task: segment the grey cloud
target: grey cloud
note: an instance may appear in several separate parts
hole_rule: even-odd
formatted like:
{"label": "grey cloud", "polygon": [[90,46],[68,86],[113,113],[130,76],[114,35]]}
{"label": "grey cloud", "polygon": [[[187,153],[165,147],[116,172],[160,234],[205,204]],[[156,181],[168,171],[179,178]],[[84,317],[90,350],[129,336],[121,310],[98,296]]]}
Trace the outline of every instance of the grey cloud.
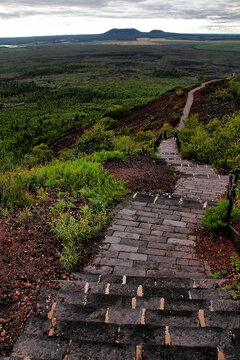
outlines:
{"label": "grey cloud", "polygon": [[159,18],[191,19],[207,19],[213,22],[227,22],[240,20],[240,5],[239,0],[215,0],[214,3],[209,0],[193,0],[190,2],[186,0],[117,0],[50,0],[1,0],[0,9],[1,7],[0,18],[4,19],[16,17],[20,17],[38,15],[74,16],[108,18],[125,18],[144,19]]}

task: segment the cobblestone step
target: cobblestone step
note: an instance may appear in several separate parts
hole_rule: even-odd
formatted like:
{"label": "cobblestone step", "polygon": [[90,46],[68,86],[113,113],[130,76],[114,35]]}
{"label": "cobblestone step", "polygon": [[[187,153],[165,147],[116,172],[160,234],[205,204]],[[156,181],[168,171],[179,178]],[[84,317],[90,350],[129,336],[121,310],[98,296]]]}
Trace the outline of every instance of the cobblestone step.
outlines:
{"label": "cobblestone step", "polygon": [[142,345],[142,358],[148,360],[160,360],[158,359],[165,360],[218,360],[218,350],[215,348],[207,347],[203,348],[199,347],[186,347],[174,346]]}
{"label": "cobblestone step", "polygon": [[[138,285],[158,286],[164,288],[207,288],[218,288],[227,281],[223,279],[194,279],[186,278],[188,279],[174,278],[144,277],[134,276],[130,276],[104,275],[100,275],[85,273],[74,273],[70,275],[70,280],[81,281],[85,284],[88,282],[94,283],[108,283],[134,285]],[[56,281],[52,283],[59,284],[64,284],[67,280],[62,281]]]}
{"label": "cobblestone step", "polygon": [[[182,301],[182,307],[169,310],[167,309],[173,305],[170,301],[170,306],[165,305],[165,299],[159,299],[156,309],[152,306],[148,306],[148,299],[143,299],[138,302],[138,299],[124,298],[126,302],[122,304],[123,298],[120,298],[118,303],[111,302],[112,298],[110,296],[108,303],[93,305],[87,302],[86,305],[81,304],[65,303],[58,302],[53,315],[60,321],[66,319],[73,321],[103,322],[121,324],[145,324],[165,326],[178,326],[183,325],[191,327],[191,326],[216,327],[229,329],[232,328],[240,328],[240,311],[213,311],[198,309],[188,302],[188,307],[192,306],[192,310],[185,310],[186,302]],[[210,303],[207,309],[211,308]],[[201,303],[206,306],[206,302]],[[200,304],[195,302],[194,305]],[[139,306],[135,306],[137,302]]]}
{"label": "cobblestone step", "polygon": [[172,311],[190,310],[192,311],[197,310],[207,310],[223,312],[240,311],[240,302],[232,300],[221,300],[217,299],[211,300],[207,299],[172,299],[160,297],[159,296],[143,297],[127,295],[120,295],[116,294],[112,295],[98,294],[91,294],[93,293],[84,294],[80,292],[74,292],[70,293],[67,291],[64,292],[58,291],[56,292],[51,292],[52,297],[61,303],[66,304],[84,305],[93,306],[97,303],[99,307],[106,308],[114,306],[125,308],[133,308],[133,305],[136,309],[140,308],[157,310],[155,309],[174,310]]}
{"label": "cobblestone step", "polygon": [[[114,360],[124,356],[124,359],[143,359],[150,355],[149,359],[181,359],[190,359],[190,355],[195,359],[238,359],[240,347],[233,342],[233,334],[240,329],[229,331],[215,327],[208,328],[196,327],[187,328],[182,326],[178,327],[172,326],[168,327],[149,325],[124,325],[65,321],[56,323],[54,336],[38,336],[26,333],[21,335],[10,360],[19,359],[34,359],[43,360],[62,359],[67,354],[66,359],[102,359],[102,356],[107,356],[108,359]],[[219,354],[224,355],[222,358]]]}
{"label": "cobblestone step", "polygon": [[84,341],[80,342],[74,342],[71,347],[70,351],[68,355],[68,360],[80,360],[78,359],[85,360],[93,359],[106,360],[118,360],[127,359],[132,360],[136,358],[136,349],[133,345],[111,344],[105,343],[104,346],[100,343],[91,341]]}
{"label": "cobblestone step", "polygon": [[22,359],[26,360],[26,358],[30,359],[43,360],[62,360],[68,348],[69,342],[68,340],[61,338],[36,335],[26,333],[22,333],[19,337],[14,347],[12,355],[10,356],[10,360],[18,359]]}
{"label": "cobblestone step", "polygon": [[206,328],[202,327],[189,328],[183,327],[169,327],[169,332],[171,343],[172,345],[183,346],[194,346],[198,347],[199,345],[202,347],[208,346],[220,348],[229,347],[231,348],[233,345],[232,339],[232,335],[231,331],[224,329],[216,327],[210,327]]}
{"label": "cobblestone step", "polygon": [[[134,309],[111,306],[107,308],[103,308],[98,306],[90,306],[67,304],[58,304],[54,316],[60,321],[66,319],[73,321],[102,322],[106,322],[119,325],[126,324],[134,324],[166,326],[187,326],[191,327],[200,326],[199,312],[195,311],[176,311],[154,310],[140,308]],[[210,319],[211,323],[215,323],[213,315]]]}
{"label": "cobblestone step", "polygon": [[91,294],[122,295],[134,297],[136,296],[153,297],[159,297],[169,299],[207,299],[205,300],[218,299],[227,300],[231,299],[231,290],[224,290],[204,288],[191,288],[190,286],[182,287],[176,286],[176,287],[172,284],[168,287],[164,283],[164,287],[160,281],[159,285],[157,282],[153,285],[146,283],[140,284],[136,284],[102,283],[94,283],[78,281],[61,281],[57,283],[57,290],[61,292],[80,292],[84,294]]}

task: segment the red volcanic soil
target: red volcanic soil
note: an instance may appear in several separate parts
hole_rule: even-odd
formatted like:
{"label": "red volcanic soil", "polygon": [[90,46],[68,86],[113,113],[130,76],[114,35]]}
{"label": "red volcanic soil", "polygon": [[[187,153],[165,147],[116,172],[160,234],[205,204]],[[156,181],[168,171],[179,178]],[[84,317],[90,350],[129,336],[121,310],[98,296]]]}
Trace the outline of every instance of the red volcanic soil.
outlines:
{"label": "red volcanic soil", "polygon": [[[220,272],[220,277],[228,279],[233,279],[234,275],[233,270],[231,264],[231,258],[235,253],[239,258],[240,252],[234,242],[234,238],[236,235],[228,228],[218,232],[215,236],[211,236],[205,228],[202,227],[196,230],[197,240],[196,251],[199,258],[207,262],[210,266],[212,273]],[[240,233],[240,223],[239,221],[234,224],[234,228]]]}
{"label": "red volcanic soil", "polygon": [[177,89],[171,90],[162,95],[160,98],[146,105],[135,108],[132,113],[125,117],[119,121],[119,127],[127,127],[136,132],[142,130],[149,130],[156,131],[160,130],[164,123],[167,122],[171,124],[169,125],[175,126],[179,123],[182,112],[186,102],[188,92],[191,88],[185,89]]}
{"label": "red volcanic soil", "polygon": [[200,118],[205,122],[207,122],[212,119],[217,117],[218,118],[222,118],[223,115],[228,115],[240,110],[240,96],[236,97],[231,97],[223,99],[214,94],[217,90],[221,91],[228,87],[228,82],[226,79],[225,81],[215,82],[207,85],[206,87],[195,93],[194,102],[191,108],[190,114],[199,114]]}
{"label": "red volcanic soil", "polygon": [[160,159],[154,159],[148,154],[141,154],[143,155],[138,155],[130,156],[125,162],[119,161],[112,161],[107,163],[103,165],[115,178],[124,180],[127,184],[127,187],[132,191],[149,191],[156,190],[159,192],[168,193],[172,193],[175,187],[177,179],[176,175],[178,174],[180,177],[180,173],[171,171],[164,160]]}

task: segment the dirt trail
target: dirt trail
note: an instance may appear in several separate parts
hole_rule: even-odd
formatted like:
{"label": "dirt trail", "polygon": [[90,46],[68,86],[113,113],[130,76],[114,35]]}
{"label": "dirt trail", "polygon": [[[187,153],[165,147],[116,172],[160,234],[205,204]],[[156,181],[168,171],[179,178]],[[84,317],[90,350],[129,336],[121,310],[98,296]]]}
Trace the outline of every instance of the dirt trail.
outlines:
{"label": "dirt trail", "polygon": [[193,104],[194,100],[194,94],[198,91],[205,87],[206,85],[214,82],[223,81],[223,79],[215,79],[203,83],[199,86],[189,91],[186,103],[183,111],[183,115],[181,117],[180,122],[178,126],[179,131],[180,130],[183,128],[184,124],[184,120],[189,116],[191,108]]}

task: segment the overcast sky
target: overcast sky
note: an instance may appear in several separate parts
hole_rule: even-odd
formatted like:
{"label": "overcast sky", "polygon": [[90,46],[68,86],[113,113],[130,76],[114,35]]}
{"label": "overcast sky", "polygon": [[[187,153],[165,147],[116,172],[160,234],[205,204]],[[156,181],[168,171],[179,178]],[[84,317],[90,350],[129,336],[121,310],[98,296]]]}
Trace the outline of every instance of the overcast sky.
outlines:
{"label": "overcast sky", "polygon": [[141,31],[149,31],[155,29],[174,32],[189,33],[240,33],[240,0],[66,0],[0,0],[0,37],[17,36],[51,35],[60,34],[81,34],[102,33],[113,28],[136,28]]}

